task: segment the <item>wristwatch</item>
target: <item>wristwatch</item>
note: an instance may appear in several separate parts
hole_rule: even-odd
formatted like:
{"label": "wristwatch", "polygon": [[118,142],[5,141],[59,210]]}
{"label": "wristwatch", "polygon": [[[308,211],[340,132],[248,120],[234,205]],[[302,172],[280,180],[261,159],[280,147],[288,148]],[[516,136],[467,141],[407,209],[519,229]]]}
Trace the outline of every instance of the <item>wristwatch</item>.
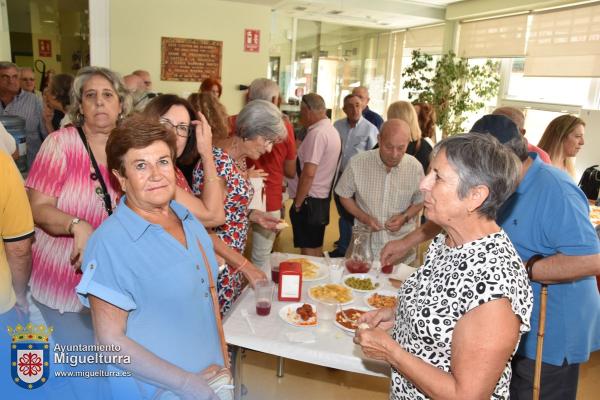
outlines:
{"label": "wristwatch", "polygon": [[73,233],[73,229],[74,225],[75,225],[81,222],[81,219],[79,218],[75,218],[71,220],[68,227],[68,233],[72,235]]}

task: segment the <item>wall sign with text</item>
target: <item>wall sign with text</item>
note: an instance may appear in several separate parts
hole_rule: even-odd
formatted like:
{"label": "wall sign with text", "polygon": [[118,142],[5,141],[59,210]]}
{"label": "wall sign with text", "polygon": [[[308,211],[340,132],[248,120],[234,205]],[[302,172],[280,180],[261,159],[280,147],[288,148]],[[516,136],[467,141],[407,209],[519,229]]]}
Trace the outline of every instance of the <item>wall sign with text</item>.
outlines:
{"label": "wall sign with text", "polygon": [[219,41],[179,38],[161,37],[161,80],[170,81],[179,81],[200,82],[208,77],[221,79],[222,54],[223,42]]}
{"label": "wall sign with text", "polygon": [[260,52],[260,30],[256,29],[245,29],[244,34],[244,52]]}

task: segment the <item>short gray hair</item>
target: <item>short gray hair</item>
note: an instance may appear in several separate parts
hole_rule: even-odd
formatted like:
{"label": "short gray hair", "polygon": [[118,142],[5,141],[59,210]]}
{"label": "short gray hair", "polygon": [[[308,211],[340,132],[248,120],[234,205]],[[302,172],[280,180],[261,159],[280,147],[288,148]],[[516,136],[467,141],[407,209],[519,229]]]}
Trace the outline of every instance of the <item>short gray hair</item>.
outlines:
{"label": "short gray hair", "polygon": [[491,220],[496,219],[497,211],[504,202],[514,191],[518,183],[521,164],[513,152],[490,135],[484,135],[477,133],[467,133],[449,137],[439,142],[434,148],[431,155],[432,159],[443,149],[449,162],[453,167],[459,178],[457,194],[460,199],[465,198],[469,191],[480,184],[489,188],[489,194],[477,211],[481,215]]}
{"label": "short gray hair", "polygon": [[79,70],[74,80],[71,92],[71,107],[69,113],[71,120],[75,125],[80,126],[83,124],[84,117],[80,112],[80,107],[82,103],[83,88],[86,82],[94,76],[101,76],[109,81],[117,94],[122,107],[122,111],[121,116],[124,117],[130,114],[133,108],[131,95],[124,85],[122,78],[119,74],[107,68],[101,67],[88,66]]}
{"label": "short gray hair", "polygon": [[11,62],[5,61],[0,61],[0,70],[12,68],[17,69],[17,71],[19,71],[19,67],[15,64]]}
{"label": "short gray hair", "polygon": [[314,111],[319,111],[326,112],[326,106],[323,98],[319,95],[315,93],[309,93],[302,96],[301,103],[304,103],[309,110]]}
{"label": "short gray hair", "polygon": [[271,102],[273,98],[279,96],[279,87],[275,81],[265,78],[259,78],[254,80],[253,80],[249,87],[248,92],[248,101],[257,100],[265,100]]}
{"label": "short gray hair", "polygon": [[523,162],[529,157],[527,143],[526,139],[521,135],[518,137],[516,137],[505,143],[502,145],[509,149],[512,153],[516,155],[519,160]]}
{"label": "short gray hair", "polygon": [[253,139],[261,135],[266,140],[277,142],[284,140],[287,135],[280,110],[271,102],[264,100],[253,100],[248,103],[241,111],[238,116],[236,122],[237,135],[244,139]]}

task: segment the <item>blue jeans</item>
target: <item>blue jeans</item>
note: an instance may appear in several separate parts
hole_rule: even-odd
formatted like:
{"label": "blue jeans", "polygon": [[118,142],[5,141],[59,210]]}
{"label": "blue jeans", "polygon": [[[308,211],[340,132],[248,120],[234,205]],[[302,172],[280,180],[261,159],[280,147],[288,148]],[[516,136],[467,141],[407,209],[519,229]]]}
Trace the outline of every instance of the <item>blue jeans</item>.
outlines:
{"label": "blue jeans", "polygon": [[339,196],[334,194],[334,199],[338,213],[340,217],[338,223],[340,235],[336,248],[340,253],[345,253],[349,245],[351,238],[352,233],[352,229],[354,222],[354,218],[342,205],[339,199]]}

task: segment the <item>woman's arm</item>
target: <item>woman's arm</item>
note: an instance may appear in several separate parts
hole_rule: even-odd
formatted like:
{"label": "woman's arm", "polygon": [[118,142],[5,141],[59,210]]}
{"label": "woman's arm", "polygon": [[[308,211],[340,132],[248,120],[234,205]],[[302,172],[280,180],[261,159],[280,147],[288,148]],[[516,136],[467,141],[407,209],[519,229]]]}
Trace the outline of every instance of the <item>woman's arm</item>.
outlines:
{"label": "woman's arm", "polygon": [[56,236],[73,236],[74,241],[72,251],[70,257],[72,264],[78,269],[81,265],[82,255],[88,240],[94,230],[92,226],[85,220],[81,220],[76,224],[71,223],[76,216],[68,214],[57,208],[57,198],[50,196],[29,187],[28,192],[29,201],[31,205],[32,213],[35,224],[51,235]]}
{"label": "woman's arm", "polygon": [[154,385],[173,392],[183,399],[201,399],[218,400],[217,396],[208,385],[201,374],[188,372],[164,360],[129,338],[125,335],[128,313],[97,297],[89,295],[90,304],[95,335],[98,342],[103,345],[119,345],[121,350],[120,355],[129,355],[131,362],[126,367],[139,378]]}
{"label": "woman's arm", "polygon": [[[225,221],[224,206],[224,187],[218,176],[212,149],[212,132],[211,128],[203,114],[198,112],[199,121],[192,121],[196,128],[195,130],[197,150],[201,158],[204,174],[204,187],[200,198],[208,214],[201,216],[197,214],[201,221],[213,219]],[[218,226],[219,224],[209,226]]]}
{"label": "woman's arm", "polygon": [[224,188],[221,179],[217,179],[210,182],[205,182],[202,198],[199,198],[192,194],[187,192],[178,186],[176,189],[175,200],[180,203],[193,213],[202,223],[206,227],[214,227],[222,225],[225,221],[225,215],[223,203],[221,202],[219,207],[211,210],[206,206],[204,199],[208,186],[219,188],[221,193],[224,193]]}
{"label": "woman's arm", "polygon": [[464,315],[457,323],[454,330],[452,340],[451,372],[445,372],[406,351],[382,329],[368,329],[358,331],[354,341],[362,346],[366,356],[387,361],[428,397],[438,399],[459,399],[463,400],[490,398],[497,383],[516,346],[519,336],[519,318],[512,312],[509,299],[504,298],[491,301],[475,308]]}
{"label": "woman's arm", "polygon": [[215,234],[211,232],[210,236],[213,242],[214,249],[216,254],[221,257],[224,258],[228,265],[232,266],[237,271],[242,272],[254,289],[256,281],[267,280],[266,274],[242,255],[230,247]]}

